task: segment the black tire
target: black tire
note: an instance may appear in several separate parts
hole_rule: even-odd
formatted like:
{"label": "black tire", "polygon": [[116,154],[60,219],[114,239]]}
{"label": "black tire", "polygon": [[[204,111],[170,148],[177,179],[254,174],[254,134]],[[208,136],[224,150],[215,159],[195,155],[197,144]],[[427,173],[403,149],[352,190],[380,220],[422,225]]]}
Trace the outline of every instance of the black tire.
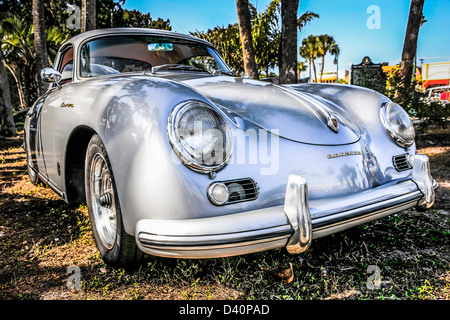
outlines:
{"label": "black tire", "polygon": [[[40,181],[38,174],[32,169],[31,169],[30,165],[31,161],[29,153],[29,148],[25,147],[26,156],[27,164],[27,169],[28,175],[30,182],[34,185],[38,185]],[[27,144],[26,135],[24,132],[24,146]]]}
{"label": "black tire", "polygon": [[28,159],[27,162],[27,167],[28,175],[30,182],[34,185],[38,185],[40,181],[38,174],[32,169],[28,163]]}
{"label": "black tire", "polygon": [[[85,171],[85,187],[87,204],[92,231],[95,239],[96,245],[105,263],[114,267],[133,267],[142,260],[143,254],[136,245],[135,238],[124,231],[122,216],[114,178],[109,159],[104,145],[98,135],[94,135],[91,139],[88,146],[86,154]],[[101,168],[101,177],[93,181],[102,181],[97,183],[90,181]],[[104,185],[109,185],[108,192],[103,192]],[[97,191],[100,187],[103,193],[101,196]],[[111,223],[112,218],[115,214],[115,223]],[[108,215],[108,219],[102,216]]]}

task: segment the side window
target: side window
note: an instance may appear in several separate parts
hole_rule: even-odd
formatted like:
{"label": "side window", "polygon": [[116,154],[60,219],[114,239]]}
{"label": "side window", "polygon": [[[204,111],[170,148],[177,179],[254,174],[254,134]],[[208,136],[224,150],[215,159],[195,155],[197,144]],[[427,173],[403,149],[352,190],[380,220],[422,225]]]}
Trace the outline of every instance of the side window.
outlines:
{"label": "side window", "polygon": [[62,54],[62,58],[60,59],[61,63],[59,65],[58,71],[62,74],[61,83],[67,83],[72,81],[73,73],[73,48],[71,47],[63,52]]}

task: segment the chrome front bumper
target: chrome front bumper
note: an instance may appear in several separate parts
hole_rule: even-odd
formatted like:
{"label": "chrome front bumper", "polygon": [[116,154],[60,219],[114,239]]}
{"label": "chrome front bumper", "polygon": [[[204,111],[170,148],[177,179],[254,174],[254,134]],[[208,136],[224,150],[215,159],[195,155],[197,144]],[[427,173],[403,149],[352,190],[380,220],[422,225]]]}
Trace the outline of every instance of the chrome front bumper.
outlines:
{"label": "chrome front bumper", "polygon": [[298,254],[308,250],[312,240],[334,233],[417,206],[428,208],[434,204],[434,190],[437,186],[430,174],[428,159],[425,155],[416,155],[411,180],[392,183],[344,197],[308,201],[307,181],[299,175],[291,175],[288,180],[284,205],[229,215],[208,218],[177,220],[145,219],[138,221],[136,228],[136,243],[143,252],[153,255],[177,258],[213,258],[238,255],[284,247],[292,254]]}

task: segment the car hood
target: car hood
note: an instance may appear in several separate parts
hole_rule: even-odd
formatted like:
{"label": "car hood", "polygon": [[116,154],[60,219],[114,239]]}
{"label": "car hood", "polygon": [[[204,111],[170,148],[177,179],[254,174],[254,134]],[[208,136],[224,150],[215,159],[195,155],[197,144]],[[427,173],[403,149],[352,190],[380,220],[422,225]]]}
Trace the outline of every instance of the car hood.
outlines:
{"label": "car hood", "polygon": [[[360,131],[357,124],[352,120],[352,116],[344,109],[330,102],[312,94],[298,91],[266,82],[225,76],[218,76],[198,78],[180,75],[178,80],[194,88],[225,111],[246,119],[261,128],[285,138],[299,142],[320,145],[337,145],[350,144],[360,140]],[[336,133],[329,124],[331,116],[339,121],[339,129]]]}

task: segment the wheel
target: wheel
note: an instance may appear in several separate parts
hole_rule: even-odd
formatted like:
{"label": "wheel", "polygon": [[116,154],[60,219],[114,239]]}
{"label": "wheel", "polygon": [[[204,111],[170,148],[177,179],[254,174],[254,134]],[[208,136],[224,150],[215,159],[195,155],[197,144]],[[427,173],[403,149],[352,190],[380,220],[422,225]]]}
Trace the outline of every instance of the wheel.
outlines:
{"label": "wheel", "polygon": [[136,245],[134,237],[126,233],[123,226],[123,222],[113,174],[107,153],[104,145],[98,135],[94,135],[91,139],[87,149],[85,167],[85,182],[86,198],[91,226],[97,247],[104,261],[111,266],[120,267],[132,266],[141,260],[143,255]]}

